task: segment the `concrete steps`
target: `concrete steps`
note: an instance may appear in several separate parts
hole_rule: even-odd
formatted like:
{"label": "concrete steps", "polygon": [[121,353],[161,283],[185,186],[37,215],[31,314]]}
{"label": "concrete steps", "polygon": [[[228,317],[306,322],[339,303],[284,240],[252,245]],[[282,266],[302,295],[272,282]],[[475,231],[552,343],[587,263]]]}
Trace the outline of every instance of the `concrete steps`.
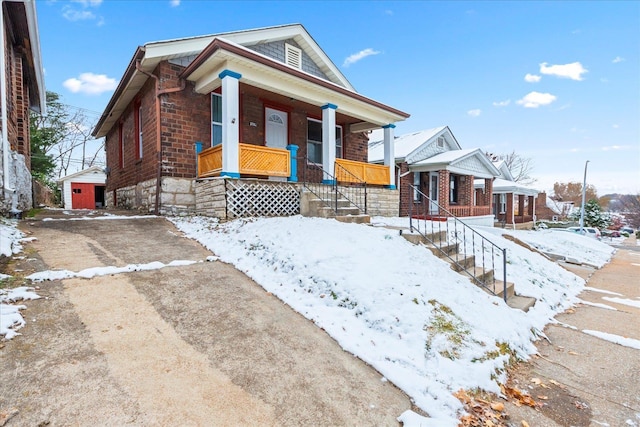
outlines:
{"label": "concrete steps", "polygon": [[341,222],[350,223],[365,224],[370,223],[370,216],[362,214],[358,208],[351,205],[350,201],[343,199],[338,199],[336,204],[338,208],[334,209],[327,206],[333,204],[333,200],[324,200],[315,198],[308,200],[308,211],[304,216],[326,218],[333,218]]}
{"label": "concrete steps", "polygon": [[[475,265],[475,255],[466,255],[458,253],[459,248],[457,244],[446,244],[441,247],[442,251],[429,242],[431,241],[444,242],[446,238],[446,232],[434,233],[426,236],[401,230],[401,235],[407,240],[414,244],[423,246],[431,251],[436,256],[449,262],[453,270],[466,277],[472,282],[488,293],[504,299],[505,289],[504,282],[499,280],[495,280],[493,269],[483,268]],[[535,304],[536,300],[535,298],[520,296],[515,294],[515,285],[508,281],[506,285],[507,303],[511,308],[527,311]],[[447,255],[443,254],[443,250]],[[451,257],[455,262],[450,259]]]}

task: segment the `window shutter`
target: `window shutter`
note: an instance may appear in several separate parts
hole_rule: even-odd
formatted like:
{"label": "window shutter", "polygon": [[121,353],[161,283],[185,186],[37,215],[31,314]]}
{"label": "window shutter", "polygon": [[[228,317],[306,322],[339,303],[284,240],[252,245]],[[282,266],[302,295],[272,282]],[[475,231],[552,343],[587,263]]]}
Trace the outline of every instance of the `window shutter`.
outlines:
{"label": "window shutter", "polygon": [[298,69],[302,69],[302,53],[300,49],[293,46],[285,43],[285,60],[286,64],[294,68]]}

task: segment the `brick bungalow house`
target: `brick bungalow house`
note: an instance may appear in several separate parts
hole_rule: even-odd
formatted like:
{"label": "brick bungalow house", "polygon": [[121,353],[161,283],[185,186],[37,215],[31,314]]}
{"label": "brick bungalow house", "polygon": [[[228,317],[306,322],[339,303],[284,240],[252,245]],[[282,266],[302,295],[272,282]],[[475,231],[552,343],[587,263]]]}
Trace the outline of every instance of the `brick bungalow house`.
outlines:
{"label": "brick bungalow house", "polygon": [[299,213],[300,176],[334,186],[341,170],[355,180],[367,182],[369,188],[379,188],[395,194],[395,168],[389,154],[381,165],[367,165],[367,130],[383,128],[385,153],[393,153],[393,123],[409,118],[408,114],[357,93],[302,25],[294,24],[149,43],[137,48],[114,94],[93,131],[95,137],[106,137],[107,168],[106,205],[166,213],[194,212],[223,217],[248,215],[246,199],[253,205],[270,206],[255,212],[277,215]]}
{"label": "brick bungalow house", "polygon": [[[395,162],[397,166],[397,185],[400,191],[400,216],[417,215],[430,219],[442,219],[452,215],[463,218],[466,222],[478,225],[493,226],[493,217],[490,204],[492,197],[494,177],[499,176],[499,172],[489,159],[478,149],[462,149],[447,125],[400,136],[395,139]],[[385,145],[383,140],[369,142],[369,162],[378,163],[383,162]],[[482,184],[480,191],[474,191],[474,181],[477,177]]]}
{"label": "brick bungalow house", "polygon": [[2,1],[0,43],[3,47],[3,54],[0,58],[0,99],[1,116],[0,121],[2,141],[0,145],[0,175],[4,189],[0,194],[0,215],[17,214],[32,207],[32,189],[29,114],[29,110],[45,113],[46,101],[36,13],[35,2],[30,0],[22,1]]}
{"label": "brick bungalow house", "polygon": [[[491,207],[491,213],[495,216],[496,225],[524,228],[532,228],[534,219],[536,215],[536,200],[538,196],[538,190],[527,187],[515,181],[507,165],[503,160],[493,162],[495,167],[499,170],[500,174],[493,182],[493,197]],[[475,183],[476,193],[482,192],[483,182],[476,180]]]}

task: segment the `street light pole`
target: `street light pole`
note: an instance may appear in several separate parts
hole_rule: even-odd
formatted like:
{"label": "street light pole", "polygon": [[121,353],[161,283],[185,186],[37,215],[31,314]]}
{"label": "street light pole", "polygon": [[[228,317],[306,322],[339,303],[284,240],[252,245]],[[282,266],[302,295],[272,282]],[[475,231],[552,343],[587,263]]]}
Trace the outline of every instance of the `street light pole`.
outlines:
{"label": "street light pole", "polygon": [[589,162],[589,160],[587,160],[585,164],[584,177],[583,181],[582,196],[581,210],[580,221],[579,226],[580,224],[580,233],[584,235],[584,228],[583,230],[584,222],[585,206],[586,184],[587,167]]}

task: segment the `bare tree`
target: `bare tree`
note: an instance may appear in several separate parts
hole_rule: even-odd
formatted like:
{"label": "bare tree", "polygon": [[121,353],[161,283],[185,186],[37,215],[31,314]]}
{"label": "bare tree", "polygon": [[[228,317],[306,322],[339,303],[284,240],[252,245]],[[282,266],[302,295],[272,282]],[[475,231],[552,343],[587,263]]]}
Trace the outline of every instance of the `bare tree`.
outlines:
{"label": "bare tree", "polygon": [[[565,183],[555,182],[553,191],[554,193],[553,199],[558,201],[569,202],[573,202],[577,205],[581,205],[583,184],[579,182],[573,182]],[[596,187],[587,183],[585,194],[586,195],[585,200],[598,200]]]}
{"label": "bare tree", "polygon": [[530,185],[538,181],[530,175],[534,169],[534,164],[532,159],[521,155],[513,151],[508,154],[485,153],[488,158],[493,162],[503,160],[508,168],[515,182],[525,185]]}

